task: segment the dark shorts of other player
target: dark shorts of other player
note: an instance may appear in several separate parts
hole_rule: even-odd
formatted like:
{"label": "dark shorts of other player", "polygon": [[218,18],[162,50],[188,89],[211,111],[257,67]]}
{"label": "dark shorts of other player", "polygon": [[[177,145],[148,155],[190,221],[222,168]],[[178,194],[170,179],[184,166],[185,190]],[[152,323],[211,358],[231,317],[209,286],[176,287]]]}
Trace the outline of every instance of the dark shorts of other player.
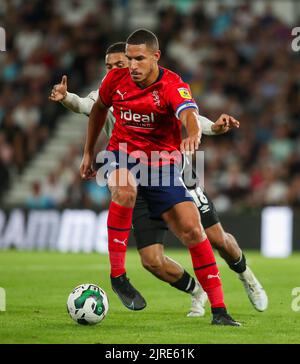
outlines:
{"label": "dark shorts of other player", "polygon": [[[166,240],[166,236],[168,228],[164,221],[160,220],[154,220],[149,217],[149,211],[147,202],[140,193],[138,194],[135,207],[133,213],[133,230],[137,248],[140,249],[156,244],[164,244]],[[220,221],[213,203],[206,194],[198,188],[197,191],[193,190],[192,191],[193,198],[196,193],[197,198],[194,198],[201,217],[201,221],[204,229],[206,229],[220,222]]]}
{"label": "dark shorts of other player", "polygon": [[187,201],[193,202],[193,198],[185,186],[182,180],[181,173],[178,167],[173,164],[161,167],[149,167],[148,165],[142,164],[139,160],[133,161],[128,160],[128,155],[120,151],[105,152],[109,157],[105,158],[105,153],[103,155],[104,162],[96,167],[98,167],[97,178],[101,174],[103,179],[108,178],[109,174],[113,171],[120,168],[125,168],[132,171],[138,182],[138,192],[144,199],[147,203],[149,211],[149,217],[152,219],[156,219],[161,220],[161,214],[169,209],[176,204]]}

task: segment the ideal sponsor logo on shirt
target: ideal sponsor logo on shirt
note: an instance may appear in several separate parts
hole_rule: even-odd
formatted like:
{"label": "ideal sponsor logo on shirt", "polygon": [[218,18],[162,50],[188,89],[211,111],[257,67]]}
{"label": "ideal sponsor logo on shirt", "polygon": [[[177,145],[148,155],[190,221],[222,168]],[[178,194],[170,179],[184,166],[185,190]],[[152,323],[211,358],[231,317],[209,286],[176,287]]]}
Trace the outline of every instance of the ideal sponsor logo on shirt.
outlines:
{"label": "ideal sponsor logo on shirt", "polygon": [[123,111],[122,108],[120,114],[122,119],[126,121],[131,121],[139,123],[154,123],[155,121],[153,111],[150,115],[148,114],[143,114],[133,113],[130,109],[126,111]]}

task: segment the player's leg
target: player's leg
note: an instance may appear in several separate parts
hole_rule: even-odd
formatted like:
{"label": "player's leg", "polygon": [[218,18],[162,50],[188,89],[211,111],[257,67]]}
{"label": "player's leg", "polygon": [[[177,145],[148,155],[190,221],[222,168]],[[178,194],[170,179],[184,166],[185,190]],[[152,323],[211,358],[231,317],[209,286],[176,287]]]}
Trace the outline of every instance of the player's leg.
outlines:
{"label": "player's leg", "polygon": [[200,216],[192,197],[184,186],[179,168],[173,164],[160,167],[157,176],[159,176],[159,184],[151,184],[150,186],[140,187],[144,197],[148,203],[151,218],[163,218],[169,227],[173,232],[189,250],[192,260],[194,271],[197,278],[202,287],[206,292],[211,304],[213,316],[212,324],[223,325],[241,326],[240,324],[231,318],[228,314],[225,307],[221,281],[212,248],[201,224],[200,220]]}
{"label": "player's leg", "polygon": [[234,236],[224,231],[220,222],[206,229],[206,232],[214,248],[217,249],[220,255],[227,263],[231,269],[237,273],[246,291],[250,301],[255,309],[261,312],[266,310],[268,306],[268,298],[266,293],[262,286],[250,268],[246,264],[246,260],[245,256],[240,249]]}
{"label": "player's leg", "polygon": [[234,236],[224,231],[215,208],[208,195],[198,187],[198,188],[189,191],[192,195],[200,214],[202,223],[209,240],[214,248],[217,249],[220,255],[226,262],[230,268],[237,273],[244,286],[250,301],[256,310],[261,311],[266,310],[268,303],[268,299],[265,291],[251,270],[246,264],[246,259]]}
{"label": "player's leg", "polygon": [[194,270],[198,280],[207,294],[211,305],[213,316],[212,324],[240,326],[240,324],[234,320],[227,314],[219,272],[210,243],[200,222],[200,216],[195,204],[190,201],[185,201],[176,204],[161,215],[174,233],[190,251]]}
{"label": "player's leg", "polygon": [[111,172],[108,179],[108,186],[111,192],[111,202],[109,209],[107,224],[108,232],[108,246],[111,269],[111,280],[112,288],[119,297],[124,305],[128,308],[134,310],[141,310],[146,306],[146,302],[140,294],[130,283],[126,276],[125,261],[127,246],[132,223],[132,215],[136,197],[137,191],[135,179],[129,171],[125,168],[120,168]]}
{"label": "player's leg", "polygon": [[204,316],[205,312],[205,304],[207,300],[207,296],[198,281],[193,278],[178,262],[165,255],[163,244],[165,240],[168,229],[163,220],[154,220],[149,218],[149,211],[147,203],[143,197],[138,193],[135,206],[133,213],[133,222],[134,234],[137,246],[143,267],[161,280],[168,283],[175,288],[191,295],[192,303],[188,317]]}
{"label": "player's leg", "polygon": [[167,282],[173,287],[181,291],[191,295],[192,301],[190,310],[187,316],[190,317],[197,317],[204,316],[205,312],[205,304],[207,300],[207,296],[203,289],[197,280],[193,277],[177,262],[164,254],[164,248],[162,244],[154,244],[139,250],[140,257],[144,268],[161,280]]}
{"label": "player's leg", "polygon": [[152,244],[139,250],[141,261],[144,268],[150,272],[155,276],[161,280],[170,283],[171,285],[181,279],[184,273],[184,270],[180,264],[164,255],[164,248],[162,244],[156,243],[158,244]]}

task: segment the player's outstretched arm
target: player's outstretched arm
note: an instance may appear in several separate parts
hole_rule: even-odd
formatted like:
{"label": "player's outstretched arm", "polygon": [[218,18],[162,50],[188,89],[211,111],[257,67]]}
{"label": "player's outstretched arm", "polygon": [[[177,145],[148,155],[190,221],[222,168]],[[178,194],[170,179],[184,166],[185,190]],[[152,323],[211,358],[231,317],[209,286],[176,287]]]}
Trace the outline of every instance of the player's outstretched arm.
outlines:
{"label": "player's outstretched arm", "polygon": [[181,143],[180,148],[182,153],[194,153],[195,150],[197,150],[200,144],[202,133],[201,125],[198,119],[198,112],[193,108],[189,108],[184,110],[180,113],[179,118],[185,127],[187,132],[187,138],[183,139]]}
{"label": "player's outstretched arm", "polygon": [[211,126],[211,130],[216,134],[222,134],[226,133],[232,129],[235,128],[239,128],[240,124],[238,120],[237,120],[231,116],[226,114],[222,114],[215,123]]}
{"label": "player's outstretched arm", "polygon": [[89,115],[94,104],[97,98],[98,91],[92,91],[87,97],[83,98],[80,97],[76,94],[68,92],[67,87],[67,77],[65,74],[62,79],[60,84],[56,84],[52,89],[49,99],[56,102],[61,102],[62,105],[74,112],[82,114]]}
{"label": "player's outstretched arm", "polygon": [[80,167],[80,174],[82,178],[87,179],[92,178],[95,174],[92,168],[92,164],[94,155],[94,149],[99,135],[105,123],[107,115],[108,110],[101,100],[99,96],[97,100],[93,106],[89,118],[88,127],[85,145],[83,158]]}
{"label": "player's outstretched arm", "polygon": [[83,98],[79,97],[78,95],[73,93],[67,92],[65,98],[61,101],[62,105],[74,112],[76,113],[83,114],[89,116],[92,108],[95,102],[95,96],[93,96],[99,92],[97,91],[92,91],[89,95]]}
{"label": "player's outstretched arm", "polygon": [[215,123],[213,122],[209,119],[203,116],[199,115],[198,118],[202,128],[202,133],[205,135],[216,135],[223,134],[229,131],[234,128],[239,128],[240,124],[237,120],[230,116],[226,114],[222,114],[219,118]]}

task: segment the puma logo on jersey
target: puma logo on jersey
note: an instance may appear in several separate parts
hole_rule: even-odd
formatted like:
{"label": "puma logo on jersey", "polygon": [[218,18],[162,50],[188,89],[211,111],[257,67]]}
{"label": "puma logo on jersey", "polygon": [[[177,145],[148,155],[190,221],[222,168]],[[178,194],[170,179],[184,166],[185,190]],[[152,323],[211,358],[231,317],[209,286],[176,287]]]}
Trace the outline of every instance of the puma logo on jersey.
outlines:
{"label": "puma logo on jersey", "polygon": [[207,277],[207,279],[217,278],[220,279],[219,272],[215,275],[213,275],[209,274]]}
{"label": "puma logo on jersey", "polygon": [[116,93],[120,95],[122,99],[123,101],[124,99],[124,95],[128,92],[121,93],[120,90],[117,90]]}
{"label": "puma logo on jersey", "polygon": [[126,246],[126,243],[127,239],[125,239],[122,241],[118,239],[114,238],[116,239],[113,239],[113,242]]}
{"label": "puma logo on jersey", "polygon": [[155,122],[154,115],[154,113],[149,114],[151,115],[144,114],[132,113],[132,111],[130,110],[124,112],[121,108],[121,119],[126,120],[124,121],[142,122],[146,122],[144,123],[151,122]]}

